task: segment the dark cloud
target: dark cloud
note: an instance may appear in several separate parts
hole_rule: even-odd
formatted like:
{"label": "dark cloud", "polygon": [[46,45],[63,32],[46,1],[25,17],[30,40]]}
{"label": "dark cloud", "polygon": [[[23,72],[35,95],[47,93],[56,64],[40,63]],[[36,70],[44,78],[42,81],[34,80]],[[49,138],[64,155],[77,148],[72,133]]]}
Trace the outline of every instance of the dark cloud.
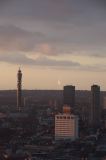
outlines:
{"label": "dark cloud", "polygon": [[66,60],[60,60],[52,59],[48,57],[44,56],[41,56],[35,59],[30,58],[23,54],[19,53],[17,54],[1,54],[0,57],[0,62],[4,62],[12,64],[25,65],[35,66],[40,67],[44,67],[42,68],[46,67],[52,69],[72,70],[87,71],[98,72],[102,72],[106,71],[106,65],[92,64],[94,65],[83,65],[77,62]]}
{"label": "dark cloud", "polygon": [[64,67],[76,67],[80,66],[80,64],[76,62],[65,60],[67,61],[63,60],[60,60],[50,59],[46,57],[44,57],[40,58],[42,57],[38,58],[35,60],[35,64],[37,65],[44,66],[54,66],[61,67],[59,66]]}
{"label": "dark cloud", "polygon": [[[92,3],[96,1],[96,0],[57,0],[43,0],[45,1],[39,0],[9,0],[9,3],[3,3],[5,4],[2,10],[0,11],[2,16],[12,18],[10,17],[14,18],[13,17],[21,19],[22,18],[27,18],[27,20],[29,19],[46,21],[46,20],[52,22],[50,21],[56,22],[54,21],[62,22],[76,21],[78,17],[79,19],[80,17],[79,21],[85,17],[88,16],[88,20],[84,19],[84,20],[89,21],[89,18],[91,19],[95,16],[96,17],[98,17],[99,13],[101,8],[97,8],[97,5],[100,2],[101,4],[106,1],[97,1],[98,2],[96,3]],[[92,17],[89,17],[91,15],[92,13]],[[97,16],[95,15],[98,14]]]}
{"label": "dark cloud", "polygon": [[25,55],[19,53],[17,54],[3,54],[5,55],[1,54],[0,56],[0,60],[1,62],[5,62],[15,64],[20,64],[29,65],[42,66],[57,67],[64,67],[62,68],[67,67],[76,67],[80,66],[80,64],[76,62],[61,60],[62,61],[58,60],[52,59],[45,57],[39,57],[35,59],[30,58]]}
{"label": "dark cloud", "polygon": [[37,20],[49,20],[53,21],[60,20],[68,18],[68,16],[70,12],[70,4],[69,0],[63,1],[65,0],[56,0],[58,1],[47,0],[41,1],[43,0],[14,0],[10,0],[9,4],[5,4],[5,5],[2,11],[1,9],[1,13],[4,17],[8,16],[7,17],[13,16],[11,17],[17,17],[21,16],[20,19],[23,18],[27,17],[29,20],[29,18]]}
{"label": "dark cloud", "polygon": [[[0,10],[0,20],[1,18],[0,25],[1,23],[0,32],[0,45],[1,49],[13,51],[31,52],[30,51],[36,52],[39,47],[46,43],[51,48],[49,55],[66,54],[64,53],[73,54],[75,51],[78,54],[90,55],[94,56],[95,55],[102,56],[106,55],[106,46],[105,48],[106,40],[106,13],[103,9],[103,5],[105,8],[105,0],[47,0],[10,0],[8,4],[5,0],[3,4],[1,0],[0,2],[2,6]],[[43,54],[47,54],[41,49],[38,50]]]}
{"label": "dark cloud", "polygon": [[103,10],[106,6],[106,1],[104,0],[93,0],[93,3],[99,7],[100,9],[100,6]]}
{"label": "dark cloud", "polygon": [[35,46],[40,43],[44,41],[44,37],[45,37],[43,33],[37,32],[33,32],[25,30],[21,28],[17,27],[13,25],[3,25],[5,26],[0,26],[0,46],[1,50],[12,51],[30,51],[34,50]]}
{"label": "dark cloud", "polygon": [[106,34],[105,29],[103,26],[101,31],[100,29],[99,31],[99,25],[94,31],[91,27],[86,30],[85,28],[73,28],[66,30],[57,30],[53,33],[52,34],[49,30],[48,33],[44,33],[39,31],[32,31],[28,30],[12,25],[3,25],[1,26],[0,27],[0,46],[1,50],[6,52],[9,51],[13,52],[14,51],[18,52],[20,51],[25,53],[26,52],[34,52],[36,55],[36,52],[40,52],[41,54],[48,55],[68,54],[75,54],[75,53],[79,55],[90,55],[99,57],[106,56],[105,52]]}

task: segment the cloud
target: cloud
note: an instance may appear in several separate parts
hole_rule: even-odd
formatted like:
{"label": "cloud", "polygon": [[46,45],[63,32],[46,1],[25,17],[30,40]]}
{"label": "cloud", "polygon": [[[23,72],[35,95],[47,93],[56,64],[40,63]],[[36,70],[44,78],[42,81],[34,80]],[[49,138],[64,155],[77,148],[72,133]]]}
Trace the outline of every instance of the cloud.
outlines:
{"label": "cloud", "polygon": [[33,52],[35,53],[39,52],[44,55],[73,54],[93,56],[97,55],[103,57],[101,56],[106,56],[106,46],[105,48],[106,40],[106,17],[105,10],[102,10],[105,5],[105,0],[93,0],[95,1],[89,0],[43,0],[45,1],[39,0],[11,0],[9,1],[4,1],[4,3],[0,2],[1,6],[0,11],[0,46],[1,50],[6,52],[8,51],[15,52],[13,51],[20,52]]}
{"label": "cloud", "polygon": [[4,51],[22,51],[26,52],[34,50],[35,46],[40,43],[44,41],[43,40],[45,36],[43,33],[38,32],[34,32],[28,31],[26,30],[13,25],[3,25],[5,26],[0,26],[0,49]]}
{"label": "cloud", "polygon": [[12,25],[4,25],[0,26],[0,50],[3,52],[24,52],[24,54],[32,52],[35,54],[38,53],[44,55],[50,55],[48,56],[55,55],[67,54],[84,55],[88,55],[98,57],[106,56],[106,50],[105,45],[106,41],[105,36],[106,38],[105,29],[106,28],[102,28],[102,31],[96,28],[96,30],[95,31],[89,28],[86,32],[86,29],[78,29],[78,28],[65,31],[65,29],[57,32],[56,30],[54,34],[50,34],[52,33],[48,31],[48,33],[46,34],[40,31],[31,31]]}
{"label": "cloud", "polygon": [[[19,19],[27,20],[27,21],[32,20],[37,22],[40,21],[44,21],[52,23],[52,24],[56,22],[59,23],[59,22],[64,23],[76,22],[80,24],[81,23],[83,22],[83,24],[87,22],[89,23],[89,20],[95,20],[100,17],[102,13],[101,10],[103,9],[102,6],[103,3],[105,7],[105,0],[63,0],[43,0],[45,1],[39,0],[9,0],[9,2],[5,0],[3,4],[3,2],[0,2],[2,7],[0,11],[0,16],[6,18],[17,20]],[[89,17],[88,18],[88,19],[85,18]]]}
{"label": "cloud", "polygon": [[102,64],[103,65],[97,64],[87,65],[83,65],[77,62],[69,60],[58,60],[45,56],[40,56],[35,59],[30,58],[27,56],[23,54],[19,53],[17,54],[0,54],[0,62],[3,62],[11,64],[21,65],[36,66],[44,69],[45,68],[53,69],[66,70],[75,70],[91,72],[105,72],[106,70],[106,65]]}
{"label": "cloud", "polygon": [[95,0],[93,2],[96,6],[97,4],[100,9],[100,6],[103,10],[106,6],[106,1],[104,0]]}
{"label": "cloud", "polygon": [[0,57],[0,61],[3,62],[14,64],[30,65],[35,66],[43,66],[58,67],[64,67],[62,68],[67,67],[76,67],[80,66],[80,64],[76,62],[68,61],[61,60],[61,61],[59,60],[51,59],[47,57],[38,57],[35,59],[30,58],[23,54],[17,53],[19,54],[3,54],[5,55],[1,54]]}

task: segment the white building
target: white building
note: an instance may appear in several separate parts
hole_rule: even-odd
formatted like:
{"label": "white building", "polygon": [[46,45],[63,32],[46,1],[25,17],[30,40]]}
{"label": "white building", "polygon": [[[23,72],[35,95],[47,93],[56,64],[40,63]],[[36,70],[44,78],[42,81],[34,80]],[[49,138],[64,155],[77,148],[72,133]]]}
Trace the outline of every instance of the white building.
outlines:
{"label": "white building", "polygon": [[74,140],[78,138],[78,117],[72,114],[68,113],[65,113],[61,114],[55,115],[55,140],[65,140],[67,139]]}

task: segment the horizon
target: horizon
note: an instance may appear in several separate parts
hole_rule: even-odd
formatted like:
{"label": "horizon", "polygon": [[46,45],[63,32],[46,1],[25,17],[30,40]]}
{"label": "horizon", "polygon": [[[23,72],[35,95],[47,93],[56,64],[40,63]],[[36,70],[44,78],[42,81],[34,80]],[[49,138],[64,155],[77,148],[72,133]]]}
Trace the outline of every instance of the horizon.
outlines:
{"label": "horizon", "polygon": [[[63,91],[63,89],[24,89],[26,88],[22,89],[22,91]],[[0,91],[17,91],[17,87],[16,89],[3,89],[1,90],[0,88]],[[75,89],[75,91],[86,91],[91,92],[91,90],[90,89],[86,90],[88,89]],[[106,92],[106,90],[101,90],[101,89],[100,87],[100,92]],[[75,85],[75,87],[76,87],[76,86]]]}

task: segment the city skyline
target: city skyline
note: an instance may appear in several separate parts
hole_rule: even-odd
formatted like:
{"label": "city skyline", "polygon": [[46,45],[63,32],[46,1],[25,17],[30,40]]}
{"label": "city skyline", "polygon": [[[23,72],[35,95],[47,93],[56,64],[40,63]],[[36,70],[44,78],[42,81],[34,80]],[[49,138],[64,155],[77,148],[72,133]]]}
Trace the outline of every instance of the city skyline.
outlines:
{"label": "city skyline", "polygon": [[101,90],[106,90],[106,74],[105,76],[106,68],[106,31],[106,12],[105,8],[106,6],[106,2],[103,0],[91,1],[93,0],[59,0],[55,1],[51,0],[26,0],[28,1],[22,0],[12,0],[0,2],[0,72],[1,74],[0,89],[16,89],[16,77],[17,71],[20,65],[23,75],[23,89],[63,89],[63,86],[68,85],[76,85],[76,90],[80,89],[84,90],[85,89],[90,90],[90,86],[93,84],[97,84],[101,86]]}

